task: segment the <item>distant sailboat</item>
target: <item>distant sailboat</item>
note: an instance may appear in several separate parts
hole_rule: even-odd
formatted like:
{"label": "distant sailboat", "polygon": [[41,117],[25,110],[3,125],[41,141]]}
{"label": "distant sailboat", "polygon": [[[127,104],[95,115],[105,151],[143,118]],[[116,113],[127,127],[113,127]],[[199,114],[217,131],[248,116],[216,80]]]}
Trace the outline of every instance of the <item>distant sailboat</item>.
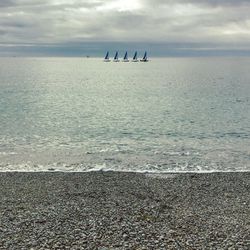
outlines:
{"label": "distant sailboat", "polygon": [[109,55],[109,50],[106,54],[105,59],[104,57],[104,62],[110,62]]}
{"label": "distant sailboat", "polygon": [[113,61],[115,62],[119,62],[118,56],[118,52],[116,52],[115,56]]}
{"label": "distant sailboat", "polygon": [[127,50],[124,56],[123,61],[124,62],[129,62]]}
{"label": "distant sailboat", "polygon": [[146,50],[143,57],[140,61],[143,62],[148,62],[147,55],[147,53]]}
{"label": "distant sailboat", "polygon": [[137,51],[136,51],[133,58],[132,62],[138,62],[137,55]]}

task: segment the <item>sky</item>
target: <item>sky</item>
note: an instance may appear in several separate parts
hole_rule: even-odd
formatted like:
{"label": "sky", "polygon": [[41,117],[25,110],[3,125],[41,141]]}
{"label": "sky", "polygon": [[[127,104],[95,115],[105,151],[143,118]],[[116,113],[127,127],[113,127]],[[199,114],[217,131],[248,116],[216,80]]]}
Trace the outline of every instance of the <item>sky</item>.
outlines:
{"label": "sky", "polygon": [[199,56],[250,55],[250,0],[0,0],[0,56],[103,56],[108,49],[111,53],[118,49],[121,53],[127,50],[131,53],[135,50],[142,52],[146,50],[153,56]]}

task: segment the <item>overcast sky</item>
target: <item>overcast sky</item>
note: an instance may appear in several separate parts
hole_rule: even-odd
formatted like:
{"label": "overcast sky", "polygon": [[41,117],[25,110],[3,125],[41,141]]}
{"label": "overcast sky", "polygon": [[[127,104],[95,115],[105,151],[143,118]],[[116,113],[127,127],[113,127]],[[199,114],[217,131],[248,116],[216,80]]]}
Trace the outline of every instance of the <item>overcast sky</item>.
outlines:
{"label": "overcast sky", "polygon": [[250,0],[0,0],[0,55],[67,55],[71,56],[88,54],[93,55],[102,55],[106,49],[120,50],[147,49],[154,55],[202,55],[231,54],[239,55],[250,54]]}

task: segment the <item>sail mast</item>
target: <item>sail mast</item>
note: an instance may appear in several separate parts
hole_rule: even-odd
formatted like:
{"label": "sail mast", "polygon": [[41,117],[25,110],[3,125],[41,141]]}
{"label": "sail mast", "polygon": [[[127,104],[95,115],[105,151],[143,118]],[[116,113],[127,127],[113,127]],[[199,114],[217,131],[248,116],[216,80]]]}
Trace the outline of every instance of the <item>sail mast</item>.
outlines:
{"label": "sail mast", "polygon": [[146,50],[143,57],[140,61],[143,62],[148,62],[147,55],[147,53]]}
{"label": "sail mast", "polygon": [[118,50],[116,53],[113,61],[115,62],[119,62],[118,55]]}
{"label": "sail mast", "polygon": [[132,61],[134,62],[138,62],[137,55],[137,50],[135,53]]}
{"label": "sail mast", "polygon": [[128,58],[128,54],[126,50],[125,56],[124,54],[123,62],[129,62]]}
{"label": "sail mast", "polygon": [[110,61],[109,58],[109,52],[108,50],[104,59],[105,62],[109,62]]}
{"label": "sail mast", "polygon": [[124,60],[127,60],[127,50],[124,57]]}
{"label": "sail mast", "polygon": [[133,60],[136,60],[137,58],[137,50],[134,55]]}

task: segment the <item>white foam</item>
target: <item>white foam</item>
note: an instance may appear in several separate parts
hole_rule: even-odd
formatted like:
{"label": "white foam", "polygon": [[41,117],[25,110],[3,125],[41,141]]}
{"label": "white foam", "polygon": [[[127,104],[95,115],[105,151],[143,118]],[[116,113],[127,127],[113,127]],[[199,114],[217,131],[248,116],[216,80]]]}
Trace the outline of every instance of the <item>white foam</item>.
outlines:
{"label": "white foam", "polygon": [[0,155],[16,155],[18,153],[14,152],[0,152]]}
{"label": "white foam", "polygon": [[0,172],[62,172],[96,172],[100,171],[129,172],[151,174],[158,174],[160,175],[164,174],[187,173],[217,173],[224,172],[222,173],[233,172],[249,172],[250,169],[247,165],[240,169],[228,169],[222,170],[221,167],[211,166],[210,169],[207,165],[205,166],[192,166],[189,170],[187,165],[176,165],[172,168],[164,169],[157,165],[148,164],[124,166],[122,165],[114,165],[105,163],[99,164],[93,164],[75,163],[69,164],[58,162],[47,164],[35,164],[29,161],[18,164],[5,164],[0,165]]}

